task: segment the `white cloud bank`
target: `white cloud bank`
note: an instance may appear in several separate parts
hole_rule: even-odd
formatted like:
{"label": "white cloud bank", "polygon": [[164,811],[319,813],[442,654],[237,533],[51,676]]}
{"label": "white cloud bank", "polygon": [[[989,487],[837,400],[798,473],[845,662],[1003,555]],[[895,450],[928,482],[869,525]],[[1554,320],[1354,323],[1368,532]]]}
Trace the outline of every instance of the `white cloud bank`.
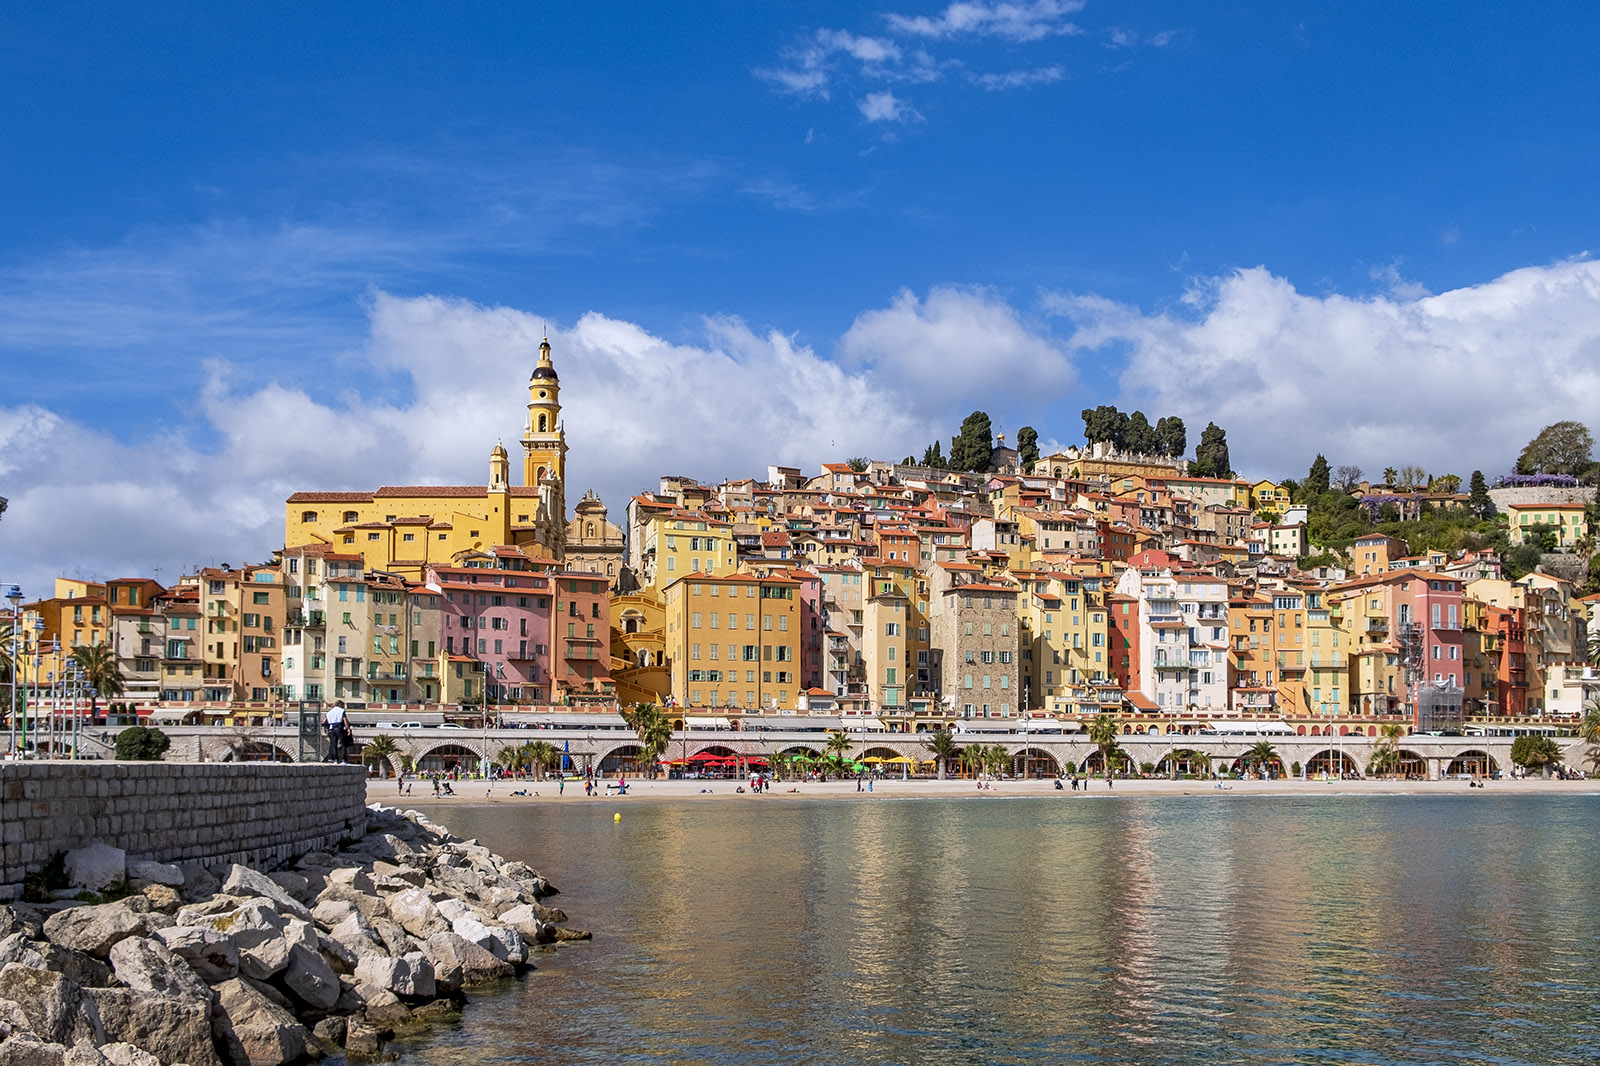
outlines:
{"label": "white cloud bank", "polygon": [[[1415,463],[1435,472],[1502,472],[1541,426],[1600,409],[1600,263],[1577,260],[1518,270],[1481,284],[1431,296],[1392,278],[1390,291],[1366,297],[1308,295],[1261,267],[1196,281],[1175,308],[1152,313],[1090,295],[1050,294],[1022,309],[990,289],[949,286],[899,294],[886,306],[861,313],[829,355],[732,317],[709,318],[695,343],[670,343],[637,325],[593,312],[552,334],[572,448],[569,497],[595,487],[619,517],[628,494],[653,487],[662,472],[705,478],[760,475],[770,461],[806,467],[859,454],[893,460],[953,433],[967,412],[985,409],[1008,435],[1031,423],[1044,441],[1080,439],[1079,409],[1103,402],[1186,418],[1192,442],[1208,419],[1226,427],[1236,468],[1260,476],[1301,476],[1316,452],[1372,470]],[[152,573],[168,581],[199,563],[263,560],[280,543],[283,500],[296,489],[364,489],[402,483],[479,483],[486,479],[488,450],[498,436],[514,451],[524,415],[525,387],[544,321],[530,312],[433,297],[403,298],[380,293],[369,298],[367,343],[352,355],[383,396],[397,377],[410,380],[410,397],[382,403],[360,394],[319,394],[313,364],[298,381],[239,387],[228,362],[214,361],[192,404],[213,444],[168,431],[125,442],[41,406],[0,407],[0,493],[12,502],[0,525],[0,579],[43,594],[56,573],[100,578]],[[1122,367],[1121,396],[1089,395],[1078,386],[1080,365],[1097,360]]]}
{"label": "white cloud bank", "polygon": [[[259,561],[281,544],[283,501],[302,489],[371,489],[383,484],[485,482],[489,450],[499,436],[515,456],[525,414],[526,384],[545,322],[538,314],[435,297],[402,298],[378,292],[368,301],[369,339],[354,357],[386,396],[395,377],[410,380],[410,398],[385,404],[362,395],[320,396],[313,362],[299,381],[240,389],[228,362],[213,361],[192,406],[216,444],[204,447],[178,434],[124,443],[39,406],[0,407],[0,494],[11,498],[10,511],[0,521],[0,578],[43,594],[56,573],[101,578],[160,572],[168,582],[197,563]],[[1051,362],[1051,379],[1062,381],[1063,351],[1029,335],[1001,298],[982,289],[935,289],[924,305],[905,295],[889,309],[864,315],[852,335],[859,359],[835,362],[777,332],[757,332],[733,316],[707,319],[699,343],[673,344],[634,324],[591,313],[550,335],[562,384],[565,423],[570,443],[569,501],[592,486],[620,519],[628,494],[653,488],[660,473],[713,478],[762,475],[768,462],[814,466],[858,454],[898,458],[952,432],[972,406],[998,407],[1002,379],[965,383],[958,392],[929,376],[919,354],[985,350],[986,331],[999,338],[996,367],[1035,357]]]}
{"label": "white cloud bank", "polygon": [[1526,442],[1547,424],[1569,418],[1595,425],[1600,401],[1600,263],[1581,259],[1516,270],[1481,284],[1430,296],[1396,279],[1391,292],[1365,297],[1307,295],[1260,266],[1196,282],[1176,311],[1152,314],[1091,296],[1053,296],[1045,302],[1077,325],[1072,347],[1079,350],[1125,350],[1124,401],[1154,414],[1179,414],[1189,423],[1191,443],[1208,419],[1226,428],[1235,467],[1263,475],[1302,476],[1319,450],[1334,464],[1355,463],[1370,472],[1415,463],[1434,473],[1507,472]]}

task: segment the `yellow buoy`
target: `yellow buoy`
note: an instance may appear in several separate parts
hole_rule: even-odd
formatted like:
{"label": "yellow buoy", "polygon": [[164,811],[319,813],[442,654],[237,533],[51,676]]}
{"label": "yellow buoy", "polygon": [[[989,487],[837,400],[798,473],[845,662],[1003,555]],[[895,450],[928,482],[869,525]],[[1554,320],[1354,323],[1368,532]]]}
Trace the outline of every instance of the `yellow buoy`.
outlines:
{"label": "yellow buoy", "polygon": [[621,813],[614,813],[614,822],[621,822]]}

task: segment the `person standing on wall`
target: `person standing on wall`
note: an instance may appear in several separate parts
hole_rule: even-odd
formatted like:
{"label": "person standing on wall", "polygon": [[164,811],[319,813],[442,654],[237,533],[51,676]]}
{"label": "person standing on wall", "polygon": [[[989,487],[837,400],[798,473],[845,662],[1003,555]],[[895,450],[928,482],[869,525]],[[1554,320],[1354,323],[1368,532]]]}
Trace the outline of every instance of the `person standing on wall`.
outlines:
{"label": "person standing on wall", "polygon": [[344,761],[349,740],[349,733],[345,708],[341,699],[336,699],[326,714],[325,722],[329,737],[328,754],[324,761]]}

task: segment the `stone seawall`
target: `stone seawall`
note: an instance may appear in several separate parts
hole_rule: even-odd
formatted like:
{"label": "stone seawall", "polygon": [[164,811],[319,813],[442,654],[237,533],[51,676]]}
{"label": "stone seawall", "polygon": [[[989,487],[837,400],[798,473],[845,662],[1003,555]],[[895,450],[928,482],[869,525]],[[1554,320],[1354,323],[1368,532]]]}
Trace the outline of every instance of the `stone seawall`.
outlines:
{"label": "stone seawall", "polygon": [[342,838],[360,838],[366,829],[365,774],[361,767],[328,764],[120,762],[75,762],[0,763],[0,896],[11,895],[26,875],[44,866],[55,853],[73,850],[98,840],[127,852],[129,856],[165,862],[233,863],[265,869],[307,852],[334,848]]}

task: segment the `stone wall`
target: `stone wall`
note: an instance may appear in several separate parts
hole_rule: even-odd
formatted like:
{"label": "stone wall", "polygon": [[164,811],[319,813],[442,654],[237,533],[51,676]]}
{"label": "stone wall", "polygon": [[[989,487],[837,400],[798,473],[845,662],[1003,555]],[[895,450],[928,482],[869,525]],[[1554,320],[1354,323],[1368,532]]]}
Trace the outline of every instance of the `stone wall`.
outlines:
{"label": "stone wall", "polygon": [[1590,503],[1595,499],[1595,488],[1591,486],[1572,487],[1524,487],[1494,488],[1489,490],[1490,498],[1498,510],[1503,511],[1512,504]]}
{"label": "stone wall", "polygon": [[53,854],[101,841],[126,851],[130,859],[145,858],[163,862],[239,863],[263,870],[300,853],[336,846],[342,837],[361,838],[366,825],[365,776],[362,767],[327,764],[123,762],[68,762],[0,763],[0,894],[46,864]]}

